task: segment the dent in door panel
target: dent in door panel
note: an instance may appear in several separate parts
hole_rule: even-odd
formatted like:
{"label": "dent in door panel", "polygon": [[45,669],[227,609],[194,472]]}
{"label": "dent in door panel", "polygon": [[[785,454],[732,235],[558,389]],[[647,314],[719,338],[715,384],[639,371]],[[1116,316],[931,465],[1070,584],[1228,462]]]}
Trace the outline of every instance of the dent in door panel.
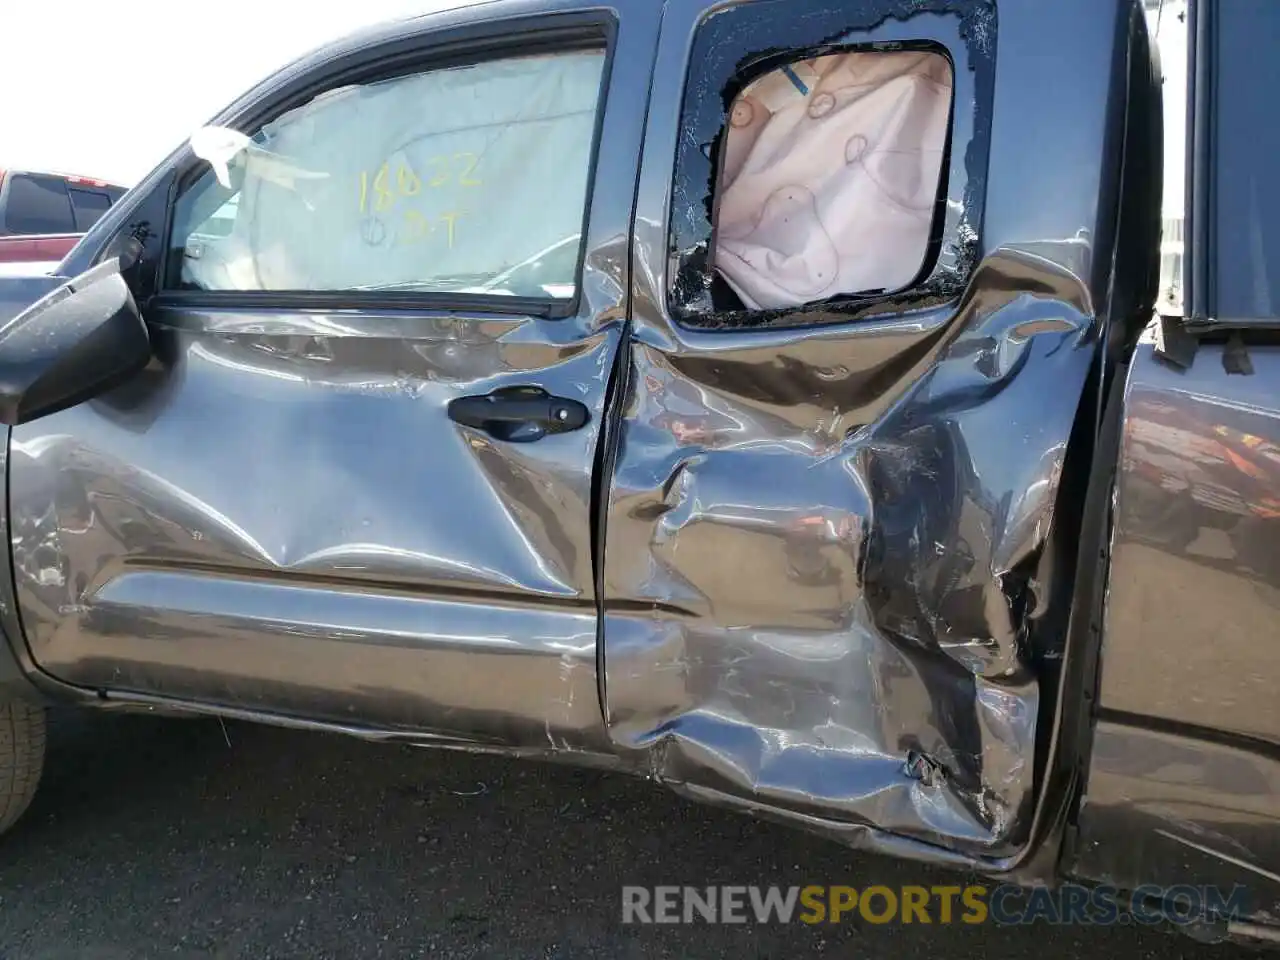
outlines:
{"label": "dent in door panel", "polygon": [[[340,690],[345,710],[329,709],[329,719],[364,725],[372,715],[382,725],[418,731],[432,730],[480,743],[533,745],[551,751],[573,748],[564,731],[590,730],[600,722],[594,667],[596,618],[592,609],[580,612],[496,603],[486,605],[481,619],[473,603],[326,585],[305,586],[277,579],[251,580],[158,571],[127,572],[109,582],[86,606],[83,625],[67,622],[61,629],[91,633],[114,655],[97,665],[93,654],[83,656],[82,671],[111,674],[115,690],[161,690],[178,699],[207,700],[296,717],[315,714],[315,690]],[[502,703],[501,715],[495,717],[489,701]],[[221,688],[210,691],[210,677],[217,677]]]}
{"label": "dent in door panel", "polygon": [[[766,3],[724,7],[703,19],[704,4],[674,0],[668,7],[639,195],[631,368],[610,501],[604,584],[606,716],[615,747],[682,792],[823,831],[846,842],[875,845],[878,830],[973,854],[1010,855],[1026,840],[1033,808],[1042,689],[1031,652],[1064,624],[1046,544],[1055,523],[1067,449],[1099,352],[1110,304],[1124,110],[1111,85],[1129,58],[1145,55],[1139,7],[1115,0],[1046,7],[1031,0],[1001,0],[997,62],[993,8],[954,34],[957,6],[925,3],[920,19],[888,3],[890,37],[835,29],[860,13],[836,4],[788,21],[788,45],[923,38],[946,43],[956,65],[956,114],[940,259],[916,298],[714,317],[697,277],[713,207],[704,197],[728,90],[703,98],[664,78],[682,75],[695,28],[737,43],[729,17],[783,9]],[[741,49],[693,43],[719,69],[742,69]],[[1044,75],[1079,76],[1050,102],[1033,94]],[[672,200],[666,188],[671,156],[692,158]],[[676,125],[692,99],[699,103],[693,131]]]}
{"label": "dent in door panel", "polygon": [[[1032,573],[1049,527],[1061,464],[1091,354],[1093,319],[1076,306],[1089,301],[1076,275],[1013,250],[987,259],[959,310],[924,313],[912,323],[871,326],[775,343],[768,354],[706,351],[691,381],[680,357],[639,343],[613,494],[606,566],[606,655],[611,733],[622,747],[647,751],[660,778],[813,816],[867,821],[887,830],[986,849],[1010,841],[1028,810],[1040,688],[1027,665],[1027,637],[1038,596]],[[827,372],[848,361],[821,396],[831,407],[797,400],[796,383],[815,378],[817,356]],[[1017,293],[1013,280],[1031,264],[1054,298]],[[879,352],[927,360],[927,373],[906,365],[890,380]]]}
{"label": "dent in door panel", "polygon": [[[159,357],[139,380],[104,398],[13,431],[14,564],[26,635],[37,663],[67,682],[183,696],[214,688],[230,705],[296,707],[300,713],[546,742],[545,718],[500,691],[537,682],[543,700],[575,704],[562,716],[570,739],[598,730],[593,634],[594,606],[588,503],[599,408],[620,330],[616,322],[591,330],[584,322],[405,316],[362,317],[357,331],[343,315],[167,313],[156,328]],[[451,422],[444,413],[450,398],[528,382],[590,404],[593,419],[585,428],[527,444],[503,444]],[[474,652],[486,637],[505,632],[513,645],[499,654]],[[442,601],[414,607],[397,592]]]}

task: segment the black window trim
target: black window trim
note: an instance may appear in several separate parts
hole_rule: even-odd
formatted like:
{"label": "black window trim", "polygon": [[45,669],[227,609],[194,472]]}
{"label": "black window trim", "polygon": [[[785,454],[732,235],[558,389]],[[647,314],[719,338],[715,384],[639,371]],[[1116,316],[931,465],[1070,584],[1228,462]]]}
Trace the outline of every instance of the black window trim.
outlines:
{"label": "black window trim", "polygon": [[528,316],[552,320],[574,317],[580,309],[597,169],[617,44],[618,20],[612,9],[599,8],[525,15],[474,22],[380,42],[337,57],[319,67],[289,78],[281,87],[229,120],[226,125],[247,133],[337,87],[392,79],[428,71],[476,64],[520,54],[559,53],[603,48],[604,53],[580,232],[582,239],[575,275],[574,297],[561,300],[427,291],[191,291],[170,288],[173,265],[168,248],[177,198],[207,170],[207,164],[187,149],[176,170],[168,177],[163,230],[148,255],[159,260],[140,274],[154,276],[155,289],[143,298],[159,307],[292,310],[409,310]]}

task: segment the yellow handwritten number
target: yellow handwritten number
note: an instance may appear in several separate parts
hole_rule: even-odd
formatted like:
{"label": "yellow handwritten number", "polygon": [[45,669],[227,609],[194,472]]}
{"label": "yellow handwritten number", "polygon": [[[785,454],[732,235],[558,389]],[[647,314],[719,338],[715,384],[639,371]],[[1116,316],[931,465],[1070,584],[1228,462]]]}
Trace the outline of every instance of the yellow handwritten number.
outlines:
{"label": "yellow handwritten number", "polygon": [[374,204],[374,209],[378,211],[388,211],[394,203],[394,195],[390,188],[389,182],[389,165],[384,164],[378,172],[373,185],[377,198]]}
{"label": "yellow handwritten number", "polygon": [[402,164],[397,170],[397,182],[400,194],[407,197],[416,196],[421,190],[421,181],[413,170]]}
{"label": "yellow handwritten number", "polygon": [[[373,200],[372,209],[381,212],[392,209],[398,197],[414,197],[421,193],[423,182],[413,169],[403,164],[397,167],[394,186],[389,165],[384,163],[372,177]],[[477,154],[470,152],[460,152],[449,157],[444,155],[431,157],[427,161],[428,167],[433,171],[427,182],[428,187],[437,188],[446,185],[456,173],[456,183],[463,187],[483,187],[483,182],[474,175],[480,159]],[[370,173],[362,170],[359,175],[359,209],[362,214],[370,209]]]}
{"label": "yellow handwritten number", "polygon": [[479,157],[477,154],[468,152],[454,154],[454,160],[461,160],[465,163],[465,167],[460,175],[458,181],[461,186],[473,187],[482,185],[481,180],[471,177],[479,161]]}
{"label": "yellow handwritten number", "polygon": [[440,155],[429,159],[427,163],[438,171],[428,182],[429,186],[433,187],[440,187],[447,183],[449,179],[448,159]]}

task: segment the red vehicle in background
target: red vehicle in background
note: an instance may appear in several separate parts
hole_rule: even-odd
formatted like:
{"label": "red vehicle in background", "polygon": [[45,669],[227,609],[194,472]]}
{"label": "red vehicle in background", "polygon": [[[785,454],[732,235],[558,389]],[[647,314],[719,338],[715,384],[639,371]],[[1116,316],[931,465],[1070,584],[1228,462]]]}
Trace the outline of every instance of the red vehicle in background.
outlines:
{"label": "red vehicle in background", "polygon": [[51,271],[81,237],[125,192],[126,188],[97,179],[53,173],[0,169],[0,275],[16,272],[26,273]]}

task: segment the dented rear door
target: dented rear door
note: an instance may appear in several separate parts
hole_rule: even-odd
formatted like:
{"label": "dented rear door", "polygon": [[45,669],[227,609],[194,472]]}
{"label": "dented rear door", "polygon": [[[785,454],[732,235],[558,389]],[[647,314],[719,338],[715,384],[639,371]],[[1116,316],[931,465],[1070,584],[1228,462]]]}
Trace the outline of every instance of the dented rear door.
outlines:
{"label": "dented rear door", "polygon": [[[1126,59],[1140,49],[1141,9],[1121,0],[1045,5],[1034,0],[898,2],[894,0],[768,0],[730,4],[672,0],[664,18],[638,198],[633,265],[633,341],[626,357],[622,418],[609,500],[604,581],[604,650],[607,724],[616,748],[686,794],[798,822],[855,843],[880,843],[887,832],[974,854],[1009,853],[1026,840],[1064,620],[1046,621],[1056,584],[1048,544],[1060,531],[1062,476],[1077,419],[1090,437],[1096,411],[1088,389],[1111,310]],[[737,106],[746,85],[784,62],[794,65],[808,120],[834,113],[814,80],[827,66],[806,61],[849,52],[931,52],[950,63],[951,111],[922,271],[898,289],[849,291],[808,304],[748,308],[711,268],[726,246],[711,228],[721,210],[727,130],[756,121]],[[743,169],[774,193],[731,239],[746,258],[752,293],[775,298],[796,276],[820,286],[814,250],[844,255],[828,209],[822,170],[791,181],[767,178],[801,136],[820,139],[800,120]],[[874,154],[878,127],[861,140],[842,135],[830,164],[861,163],[891,179],[901,168]],[[752,99],[781,117],[794,93],[772,81],[753,88]],[[847,82],[834,94],[837,108],[851,101]],[[803,219],[825,236],[792,229]]]}

